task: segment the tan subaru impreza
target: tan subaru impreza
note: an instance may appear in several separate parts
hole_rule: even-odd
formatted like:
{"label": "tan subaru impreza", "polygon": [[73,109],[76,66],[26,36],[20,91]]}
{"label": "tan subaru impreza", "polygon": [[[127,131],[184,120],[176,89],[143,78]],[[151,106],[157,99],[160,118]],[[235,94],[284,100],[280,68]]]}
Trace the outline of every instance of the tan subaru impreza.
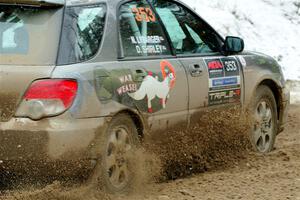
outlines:
{"label": "tan subaru impreza", "polygon": [[13,170],[23,163],[50,165],[54,169],[58,166],[50,163],[77,163],[75,168],[80,170],[82,166],[89,166],[97,174],[101,174],[105,187],[112,192],[120,192],[128,189],[134,176],[135,166],[130,164],[128,153],[142,141],[146,133],[150,135],[157,131],[169,132],[178,123],[183,130],[191,127],[199,115],[207,109],[218,109],[239,105],[242,109],[250,108],[255,120],[251,128],[251,140],[255,149],[265,154],[273,149],[276,135],[284,129],[289,101],[289,93],[285,87],[285,82],[280,66],[273,58],[259,53],[243,51],[244,43],[241,38],[228,36],[224,39],[205,21],[187,6],[176,0],[11,0],[0,0],[0,164],[2,171]]}

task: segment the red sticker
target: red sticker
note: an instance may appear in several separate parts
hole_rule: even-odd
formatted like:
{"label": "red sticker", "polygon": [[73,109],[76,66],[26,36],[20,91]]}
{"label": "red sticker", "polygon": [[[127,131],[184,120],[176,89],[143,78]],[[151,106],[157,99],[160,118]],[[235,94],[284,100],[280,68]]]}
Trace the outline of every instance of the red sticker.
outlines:
{"label": "red sticker", "polygon": [[237,90],[235,90],[235,94],[238,96],[242,95],[241,94],[241,90],[239,89]]}
{"label": "red sticker", "polygon": [[165,60],[164,60],[162,61],[161,61],[160,65],[162,73],[163,78],[165,79],[167,76],[166,68],[168,69],[170,74],[172,74],[171,82],[170,84],[170,88],[173,88],[175,86],[176,78],[176,74],[175,70],[169,61]]}
{"label": "red sticker", "polygon": [[208,67],[210,70],[223,69],[223,66],[221,62],[219,61],[212,61],[208,63]]}

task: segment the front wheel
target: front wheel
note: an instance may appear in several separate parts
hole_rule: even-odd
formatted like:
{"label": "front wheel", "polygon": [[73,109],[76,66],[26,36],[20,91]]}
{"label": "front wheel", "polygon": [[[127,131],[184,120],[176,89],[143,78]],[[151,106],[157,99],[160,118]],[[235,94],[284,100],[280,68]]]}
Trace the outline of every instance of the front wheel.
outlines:
{"label": "front wheel", "polygon": [[263,85],[258,87],[255,98],[252,101],[251,109],[253,118],[252,120],[252,124],[250,136],[254,149],[258,152],[263,153],[267,153],[273,150],[276,137],[277,133],[278,120],[277,115],[277,106],[275,98],[272,92],[269,87]]}

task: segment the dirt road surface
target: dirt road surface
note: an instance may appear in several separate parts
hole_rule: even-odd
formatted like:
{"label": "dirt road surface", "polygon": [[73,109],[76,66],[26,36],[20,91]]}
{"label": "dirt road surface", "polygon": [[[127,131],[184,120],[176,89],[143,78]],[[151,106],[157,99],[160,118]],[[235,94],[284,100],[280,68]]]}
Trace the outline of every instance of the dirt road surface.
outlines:
{"label": "dirt road surface", "polygon": [[143,195],[137,195],[130,199],[152,199],[165,200],[169,199],[180,200],[205,199],[205,200],[224,199],[271,200],[282,200],[287,199],[296,200],[300,200],[300,106],[292,105],[290,111],[289,118],[289,122],[284,132],[278,136],[275,150],[271,153],[264,156],[251,153],[244,159],[226,168],[200,174],[167,183],[157,184],[153,186]]}
{"label": "dirt road surface", "polygon": [[49,185],[43,188],[31,188],[2,192],[2,197],[0,194],[0,199],[7,200],[47,199],[68,200],[94,200],[98,199],[117,200],[192,200],[197,199],[210,200],[221,199],[219,200],[230,199],[265,200],[300,200],[300,105],[292,105],[289,114],[289,122],[284,132],[278,136],[275,150],[271,153],[267,155],[258,155],[254,153],[249,153],[243,158],[221,168],[209,170],[208,172],[196,174],[172,181],[167,181],[160,183],[150,183],[139,187],[137,191],[128,196],[113,196],[104,194],[101,192],[96,192],[92,189],[86,186],[76,186],[66,187],[57,182]]}

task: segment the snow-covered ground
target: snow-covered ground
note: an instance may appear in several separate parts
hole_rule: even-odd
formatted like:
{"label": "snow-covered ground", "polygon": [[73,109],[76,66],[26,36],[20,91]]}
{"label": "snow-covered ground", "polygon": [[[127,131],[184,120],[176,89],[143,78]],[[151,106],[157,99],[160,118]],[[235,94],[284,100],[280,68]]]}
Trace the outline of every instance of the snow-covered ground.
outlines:
{"label": "snow-covered ground", "polygon": [[300,0],[182,0],[187,4],[194,9],[217,30],[224,36],[230,35],[242,37],[245,41],[246,49],[262,52],[272,56],[278,60],[282,66],[286,78],[292,80],[300,80]]}

